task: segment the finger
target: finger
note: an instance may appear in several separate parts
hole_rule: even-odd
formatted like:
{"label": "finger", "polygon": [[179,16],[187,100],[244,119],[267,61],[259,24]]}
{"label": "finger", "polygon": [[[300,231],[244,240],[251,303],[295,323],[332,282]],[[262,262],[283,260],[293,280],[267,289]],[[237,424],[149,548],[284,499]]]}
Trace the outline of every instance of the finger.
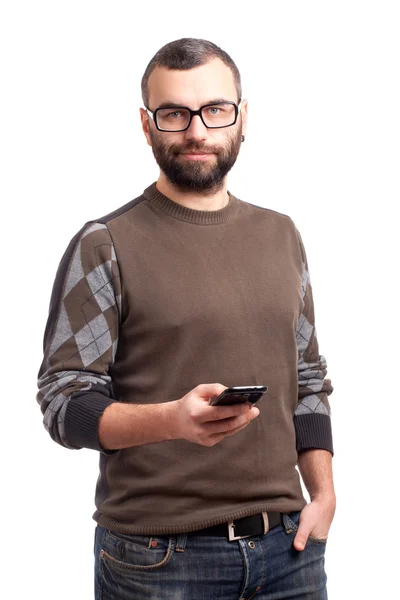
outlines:
{"label": "finger", "polygon": [[210,445],[214,445],[220,442],[227,437],[235,434],[241,430],[248,426],[251,421],[249,421],[244,424],[238,427],[231,431],[220,433],[213,434],[209,436],[208,440],[210,443]]}
{"label": "finger", "polygon": [[221,434],[230,435],[241,429],[249,424],[252,420],[258,416],[260,412],[258,408],[254,407],[247,411],[247,414],[242,415],[234,418],[230,418],[206,424],[205,426],[210,435]]}
{"label": "finger", "polygon": [[248,426],[249,425],[251,421],[249,421],[243,425],[240,426],[231,431],[227,432],[225,437],[231,436],[237,433]]}
{"label": "finger", "polygon": [[209,384],[200,384],[195,388],[198,395],[208,400],[209,398],[220,395],[228,387],[218,383],[211,383]]}
{"label": "finger", "polygon": [[300,521],[298,530],[294,540],[294,546],[296,550],[300,551],[304,550],[305,547],[312,528],[308,526],[305,522]]}
{"label": "finger", "polygon": [[243,415],[248,414],[252,406],[247,402],[245,403],[222,406],[210,406],[205,415],[204,422],[208,422],[219,421],[236,417]]}

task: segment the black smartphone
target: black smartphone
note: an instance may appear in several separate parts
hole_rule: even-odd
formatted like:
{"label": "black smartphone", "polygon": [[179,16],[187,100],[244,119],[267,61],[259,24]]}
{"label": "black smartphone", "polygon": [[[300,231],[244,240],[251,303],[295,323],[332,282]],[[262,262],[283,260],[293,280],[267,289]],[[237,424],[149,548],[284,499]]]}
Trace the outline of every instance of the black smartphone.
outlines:
{"label": "black smartphone", "polygon": [[248,402],[253,404],[258,401],[261,396],[267,392],[269,386],[259,386],[237,386],[229,387],[222,392],[218,397],[211,398],[209,405],[229,405]]}

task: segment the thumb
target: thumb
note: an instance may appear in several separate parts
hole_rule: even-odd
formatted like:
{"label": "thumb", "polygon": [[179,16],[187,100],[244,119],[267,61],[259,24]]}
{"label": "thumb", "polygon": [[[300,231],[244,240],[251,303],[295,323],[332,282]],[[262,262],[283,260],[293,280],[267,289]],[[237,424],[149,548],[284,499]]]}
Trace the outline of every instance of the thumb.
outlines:
{"label": "thumb", "polygon": [[228,387],[218,383],[211,383],[209,384],[199,384],[196,389],[197,394],[204,398],[208,398],[218,396]]}
{"label": "thumb", "polygon": [[296,550],[301,551],[305,548],[311,529],[305,522],[300,519],[299,526],[297,533],[294,540],[294,546]]}

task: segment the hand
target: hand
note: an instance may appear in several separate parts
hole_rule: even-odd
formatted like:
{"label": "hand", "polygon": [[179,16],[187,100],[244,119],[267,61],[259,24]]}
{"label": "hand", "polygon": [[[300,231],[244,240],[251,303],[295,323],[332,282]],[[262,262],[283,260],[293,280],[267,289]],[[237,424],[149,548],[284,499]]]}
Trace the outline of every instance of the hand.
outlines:
{"label": "hand", "polygon": [[300,514],[299,528],[294,540],[294,546],[296,550],[300,551],[304,550],[307,540],[310,535],[316,539],[327,540],[329,531],[335,512],[335,499],[323,500],[314,499],[304,507]]}
{"label": "hand", "polygon": [[182,439],[205,446],[212,446],[220,442],[226,437],[234,434],[248,426],[251,421],[259,415],[259,409],[247,403],[227,406],[209,406],[210,398],[217,396],[228,388],[218,383],[213,384],[200,384],[174,403],[174,439]]}

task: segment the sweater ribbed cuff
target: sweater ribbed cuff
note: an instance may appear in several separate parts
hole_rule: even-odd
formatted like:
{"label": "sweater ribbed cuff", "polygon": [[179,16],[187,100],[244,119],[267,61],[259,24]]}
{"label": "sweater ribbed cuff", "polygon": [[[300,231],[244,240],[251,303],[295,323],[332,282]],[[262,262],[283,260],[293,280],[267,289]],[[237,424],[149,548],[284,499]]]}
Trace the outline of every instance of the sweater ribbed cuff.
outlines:
{"label": "sweater ribbed cuff", "polygon": [[92,391],[86,391],[79,393],[74,393],[71,398],[68,404],[65,417],[65,433],[69,444],[74,447],[85,448],[97,450],[105,454],[113,454],[118,450],[106,450],[101,447],[98,437],[98,432],[99,420],[107,406],[115,402],[115,399],[106,396],[98,392]]}
{"label": "sweater ribbed cuff", "polygon": [[296,434],[296,448],[298,453],[303,450],[315,448],[318,449],[325,449],[334,454],[333,449],[333,445],[331,423],[331,418],[327,415],[316,413],[296,416],[294,418],[294,422]]}

